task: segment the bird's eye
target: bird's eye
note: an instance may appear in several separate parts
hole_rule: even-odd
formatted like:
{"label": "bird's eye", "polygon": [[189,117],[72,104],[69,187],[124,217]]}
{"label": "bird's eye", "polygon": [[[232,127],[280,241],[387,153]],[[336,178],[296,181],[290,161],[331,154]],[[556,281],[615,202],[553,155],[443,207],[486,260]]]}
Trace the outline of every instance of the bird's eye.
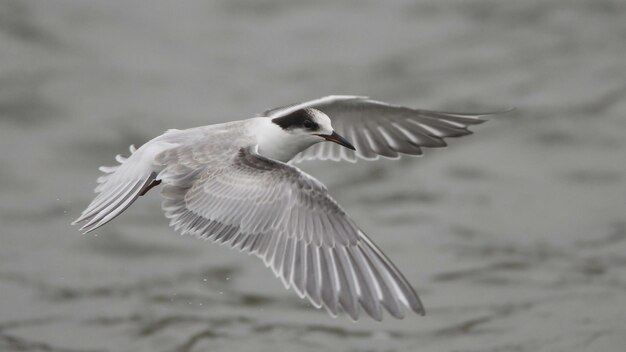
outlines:
{"label": "bird's eye", "polygon": [[314,127],[314,123],[313,122],[309,120],[305,120],[303,124],[305,128],[310,129],[312,129]]}

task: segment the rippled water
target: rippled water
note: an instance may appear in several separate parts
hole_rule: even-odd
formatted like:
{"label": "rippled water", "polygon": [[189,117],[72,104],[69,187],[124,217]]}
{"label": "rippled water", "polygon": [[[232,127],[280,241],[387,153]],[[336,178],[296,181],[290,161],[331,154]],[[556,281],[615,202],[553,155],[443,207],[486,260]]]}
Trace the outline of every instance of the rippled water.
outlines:
{"label": "rippled water", "polygon": [[[322,350],[379,351],[623,351],[626,341],[626,6],[623,1],[359,1],[296,4],[290,1],[65,1],[5,0],[0,3],[0,351],[318,351]],[[83,236],[68,225],[91,199],[98,166],[113,163],[113,156],[164,131],[248,117],[266,108],[331,93],[361,94],[396,103],[432,109],[484,111],[516,106],[517,112],[476,128],[475,135],[452,141],[446,150],[430,150],[424,158],[354,164],[310,163],[303,167],[326,183],[334,196],[396,263],[418,290],[427,308],[427,316],[353,323],[344,317],[332,319],[289,292],[254,258],[172,233],[161,213],[157,191],[141,199],[129,211],[94,235]]]}

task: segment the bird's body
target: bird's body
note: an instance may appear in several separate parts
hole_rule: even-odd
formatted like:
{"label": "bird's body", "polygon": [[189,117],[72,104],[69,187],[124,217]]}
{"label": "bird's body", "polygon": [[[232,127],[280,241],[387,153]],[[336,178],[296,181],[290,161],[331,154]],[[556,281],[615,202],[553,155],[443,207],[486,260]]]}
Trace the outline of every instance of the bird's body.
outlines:
{"label": "bird's body", "polygon": [[[131,154],[127,159],[118,156],[119,166],[100,168],[106,174],[98,179],[97,196],[76,221],[85,223],[81,230],[88,232],[95,230],[121,213],[139,197],[156,185],[162,183],[163,208],[173,227],[181,232],[223,243],[260,257],[284,283],[318,307],[324,306],[333,316],[344,310],[355,321],[361,308],[376,320],[381,320],[383,307],[397,318],[403,317],[402,304],[423,315],[424,309],[416,293],[399,271],[335,202],[321,183],[287,162],[312,159],[351,160],[376,158],[380,155],[393,159],[402,154],[420,155],[422,147],[444,147],[443,138],[469,134],[468,125],[481,123],[483,114],[452,114],[398,107],[356,96],[331,96],[307,102],[266,111],[261,116],[239,121],[181,130],[169,130],[135,150],[131,146]],[[342,135],[354,142],[356,149]],[[318,143],[326,140],[337,143]]]}

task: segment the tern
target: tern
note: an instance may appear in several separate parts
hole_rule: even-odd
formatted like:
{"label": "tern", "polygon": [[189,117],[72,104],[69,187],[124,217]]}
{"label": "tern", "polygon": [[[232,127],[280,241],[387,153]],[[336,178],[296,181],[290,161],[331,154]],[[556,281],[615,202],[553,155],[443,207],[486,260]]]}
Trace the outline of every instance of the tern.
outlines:
{"label": "tern", "polygon": [[364,233],[330,195],[323,184],[293,165],[304,160],[354,161],[358,159],[397,158],[403,155],[422,156],[422,149],[447,146],[443,138],[464,136],[472,133],[467,127],[485,122],[488,114],[453,113],[416,109],[388,104],[361,96],[331,96],[268,110],[249,119],[182,130],[171,129],[136,149],[131,145],[129,157],[116,156],[119,165],[99,168],[105,174],[98,178],[97,195],[73,224],[84,223],[80,231],[91,232],[112,220],[153,187],[162,184],[163,210],[175,230],[222,244],[259,257],[285,285],[318,308],[324,307],[333,317],[344,311],[352,320],[357,320],[362,310],[373,319],[382,321],[384,309],[394,318],[403,318],[406,308],[421,315],[426,314],[419,297],[408,281],[391,261]]}

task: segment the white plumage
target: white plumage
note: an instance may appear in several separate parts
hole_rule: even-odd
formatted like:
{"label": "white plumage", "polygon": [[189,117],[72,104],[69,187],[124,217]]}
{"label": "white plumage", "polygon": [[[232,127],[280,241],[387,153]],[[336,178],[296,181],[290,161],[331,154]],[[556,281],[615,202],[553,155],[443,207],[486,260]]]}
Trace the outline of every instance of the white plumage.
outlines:
{"label": "white plumage", "polygon": [[[287,162],[315,159],[338,160],[374,159],[380,156],[396,158],[404,154],[421,156],[423,147],[441,147],[446,145],[442,138],[469,134],[468,126],[484,122],[484,114],[446,113],[399,107],[357,96],[330,96],[307,102],[269,110],[256,118],[183,130],[170,130],[136,150],[131,145],[129,158],[117,157],[118,166],[100,168],[105,174],[98,179],[97,196],[74,223],[83,223],[82,231],[91,232],[123,212],[138,197],[162,181],[163,210],[176,230],[236,248],[259,257],[286,286],[318,307],[324,307],[334,316],[343,311],[356,321],[362,308],[372,318],[381,321],[384,307],[393,317],[403,318],[402,306],[424,315],[424,308],[413,288],[393,264],[334,201],[320,182]],[[355,144],[356,152],[341,146],[352,147],[340,134]],[[340,144],[318,143],[329,139]]]}

